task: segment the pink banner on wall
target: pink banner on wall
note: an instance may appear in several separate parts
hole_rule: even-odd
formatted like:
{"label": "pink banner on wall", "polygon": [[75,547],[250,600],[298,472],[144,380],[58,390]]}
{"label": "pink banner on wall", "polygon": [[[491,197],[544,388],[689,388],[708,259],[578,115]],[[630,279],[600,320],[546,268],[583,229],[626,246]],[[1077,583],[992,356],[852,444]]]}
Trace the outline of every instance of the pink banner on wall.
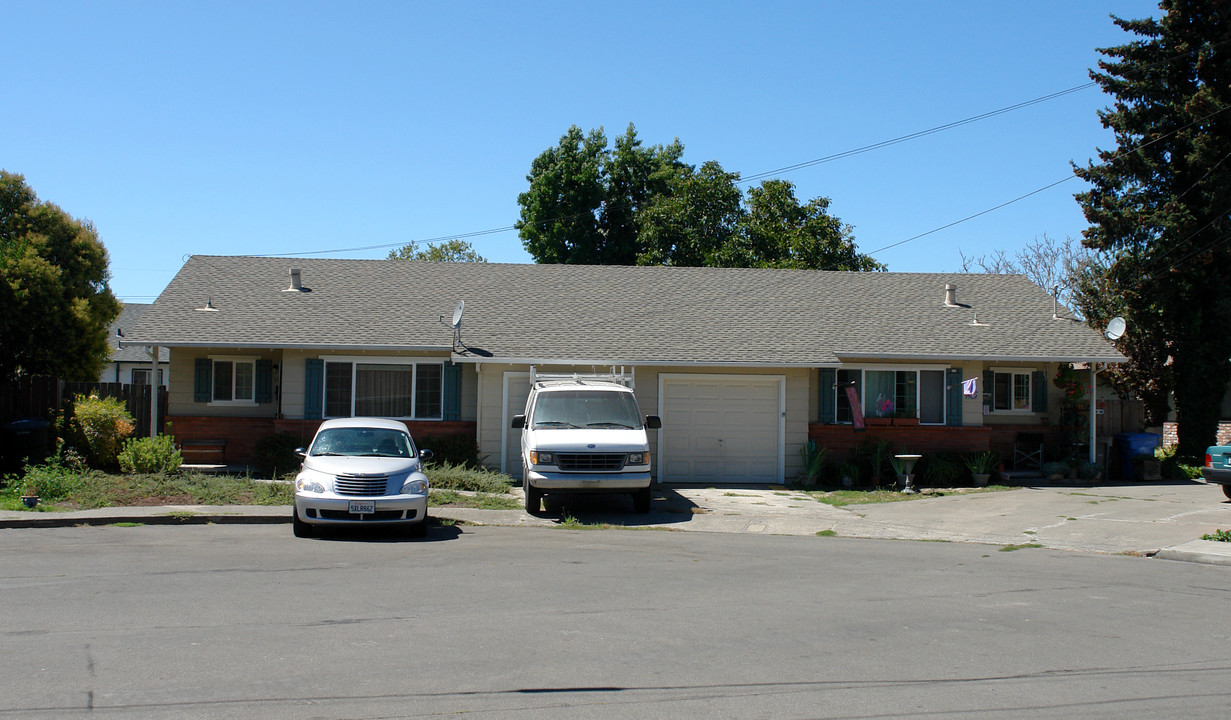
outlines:
{"label": "pink banner on wall", "polygon": [[848,401],[851,409],[853,426],[857,429],[863,429],[865,426],[863,411],[857,395],[855,387],[849,386],[845,388]]}

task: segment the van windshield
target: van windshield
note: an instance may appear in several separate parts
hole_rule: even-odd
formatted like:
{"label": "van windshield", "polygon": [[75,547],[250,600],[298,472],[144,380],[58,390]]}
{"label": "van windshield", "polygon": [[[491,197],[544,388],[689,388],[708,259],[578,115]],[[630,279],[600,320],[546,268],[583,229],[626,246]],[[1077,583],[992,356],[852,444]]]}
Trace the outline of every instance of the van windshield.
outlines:
{"label": "van windshield", "polygon": [[536,401],[531,422],[532,428],[622,428],[633,429],[640,428],[642,423],[634,397],[631,393],[587,390],[542,392]]}

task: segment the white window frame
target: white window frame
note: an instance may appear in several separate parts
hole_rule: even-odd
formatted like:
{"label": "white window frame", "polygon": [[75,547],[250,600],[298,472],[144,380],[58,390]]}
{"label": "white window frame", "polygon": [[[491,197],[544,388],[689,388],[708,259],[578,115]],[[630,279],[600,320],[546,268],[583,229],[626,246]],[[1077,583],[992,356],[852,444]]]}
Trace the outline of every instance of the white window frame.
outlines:
{"label": "white window frame", "polygon": [[[230,407],[258,407],[256,400],[256,363],[260,358],[254,355],[209,355],[208,358],[211,362],[210,383],[210,398],[209,406]],[[215,366],[216,362],[232,362],[231,394],[232,400],[220,400],[214,399],[214,391],[215,385],[214,380]],[[235,399],[235,379],[237,375],[234,367],[240,364],[252,365],[252,397],[244,399]]]}
{"label": "white window frame", "polygon": [[[324,419],[355,417],[356,385],[358,374],[355,370],[355,365],[409,365],[414,367],[411,383],[411,391],[410,406],[412,414],[407,416],[390,417],[389,419],[422,421],[443,421],[445,384],[444,383],[444,359],[371,356],[322,355],[319,359],[323,360],[325,365],[321,374],[321,412]],[[419,373],[417,368],[421,366],[435,365],[441,368],[440,409],[440,416],[423,418],[413,415],[417,406]],[[351,365],[350,414],[345,416],[329,415],[328,410],[327,387],[328,367],[330,363]]]}
{"label": "white window frame", "polygon": [[[986,390],[991,392],[992,398],[990,406],[990,413],[994,415],[1026,415],[1037,414],[1033,409],[1034,405],[1033,388],[1034,381],[1033,377],[1038,368],[1016,367],[987,367],[988,371],[993,373],[992,387]],[[1009,386],[1010,390],[1009,409],[997,409],[995,399],[996,375],[1010,375]],[[1022,409],[1013,408],[1015,376],[1025,376],[1026,398],[1026,407]]]}
{"label": "white window frame", "polygon": [[[947,365],[923,364],[900,365],[896,364],[845,364],[835,369],[838,371],[860,371],[859,381],[856,390],[862,404],[864,400],[864,372],[869,371],[915,372],[916,376],[915,391],[915,419],[920,418],[922,385],[919,375],[920,371],[938,371],[945,372],[953,366]],[[920,421],[920,425],[940,427],[947,424],[945,420],[948,416],[948,393],[944,392],[941,397],[942,403],[941,422],[935,423],[927,423]],[[844,389],[835,387],[834,391],[835,403],[835,421],[839,424],[851,425],[853,420],[837,420],[837,403],[845,402]],[[838,375],[835,371],[835,382]]]}

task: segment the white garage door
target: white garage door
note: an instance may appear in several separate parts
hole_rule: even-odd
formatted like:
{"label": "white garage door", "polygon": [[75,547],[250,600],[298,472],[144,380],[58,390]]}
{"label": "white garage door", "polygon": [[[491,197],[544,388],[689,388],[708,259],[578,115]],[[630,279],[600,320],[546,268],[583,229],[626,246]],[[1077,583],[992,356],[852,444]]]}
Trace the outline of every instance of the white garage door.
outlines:
{"label": "white garage door", "polygon": [[659,448],[659,482],[731,484],[783,483],[783,404],[784,378],[777,376],[713,375],[678,375],[664,374],[659,376],[663,426]]}

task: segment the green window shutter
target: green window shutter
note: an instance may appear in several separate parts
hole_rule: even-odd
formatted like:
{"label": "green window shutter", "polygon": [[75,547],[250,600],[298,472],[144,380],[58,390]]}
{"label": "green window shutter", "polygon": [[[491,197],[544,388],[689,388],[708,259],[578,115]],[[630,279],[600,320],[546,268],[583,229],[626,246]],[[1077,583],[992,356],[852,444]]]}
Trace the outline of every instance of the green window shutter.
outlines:
{"label": "green window shutter", "polygon": [[835,389],[836,379],[836,368],[821,368],[819,372],[819,422],[829,424],[836,422],[836,393]]}
{"label": "green window shutter", "polygon": [[304,419],[322,419],[323,413],[324,360],[317,358],[310,358],[305,361]]}
{"label": "green window shutter", "polygon": [[995,389],[995,373],[992,371],[984,371],[982,378],[983,382],[982,395],[982,404],[990,410],[995,408],[994,387]]}
{"label": "green window shutter", "polygon": [[212,361],[207,358],[196,358],[194,366],[194,402],[209,402],[211,399],[212,371]]}
{"label": "green window shutter", "polygon": [[455,421],[460,420],[461,391],[462,381],[461,365],[446,363],[443,367],[443,402],[442,419],[446,421]]}
{"label": "green window shutter", "polygon": [[950,426],[962,426],[963,406],[962,373],[960,368],[948,368],[946,375],[947,400],[946,417],[946,424]]}
{"label": "green window shutter", "polygon": [[1042,371],[1034,371],[1032,379],[1033,384],[1032,393],[1032,411],[1039,413],[1047,412],[1048,408],[1048,389],[1047,374]]}
{"label": "green window shutter", "polygon": [[258,359],[255,363],[254,394],[255,403],[268,403],[272,402],[272,361],[265,359]]}

